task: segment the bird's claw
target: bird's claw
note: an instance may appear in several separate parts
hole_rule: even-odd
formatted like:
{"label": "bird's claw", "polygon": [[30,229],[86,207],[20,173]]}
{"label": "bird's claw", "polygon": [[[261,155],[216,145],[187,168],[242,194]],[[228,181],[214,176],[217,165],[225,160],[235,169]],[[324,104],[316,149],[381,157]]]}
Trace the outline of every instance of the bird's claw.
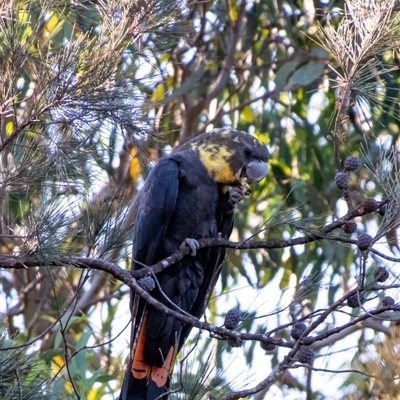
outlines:
{"label": "bird's claw", "polygon": [[188,246],[191,250],[191,256],[196,256],[197,252],[197,250],[200,246],[199,242],[195,239],[191,238],[186,238],[182,244],[181,244],[180,248],[185,248],[183,247]]}
{"label": "bird's claw", "polygon": [[235,207],[238,203],[244,199],[244,195],[241,188],[239,187],[232,187],[229,194],[229,202],[232,207]]}

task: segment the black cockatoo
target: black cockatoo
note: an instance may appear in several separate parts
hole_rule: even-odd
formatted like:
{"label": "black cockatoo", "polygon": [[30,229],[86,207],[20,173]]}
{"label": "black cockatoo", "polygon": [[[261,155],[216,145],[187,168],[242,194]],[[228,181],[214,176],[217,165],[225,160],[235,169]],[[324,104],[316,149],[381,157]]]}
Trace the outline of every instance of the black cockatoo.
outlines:
{"label": "black cockatoo", "polygon": [[[231,129],[216,129],[200,135],[180,146],[158,162],[150,173],[137,200],[132,256],[132,269],[137,270],[152,265],[179,250],[185,241],[192,249],[192,254],[157,274],[158,285],[150,294],[164,304],[171,307],[165,296],[181,309],[200,319],[204,312],[213,288],[216,283],[225,254],[225,248],[205,248],[196,250],[197,239],[218,237],[229,238],[233,227],[235,205],[249,192],[249,185],[266,177],[269,154],[267,147],[248,133]],[[120,397],[121,400],[145,400],[166,399],[168,391],[169,379],[178,352],[191,331],[191,326],[150,306],[132,291],[131,307],[132,317],[131,356]]]}

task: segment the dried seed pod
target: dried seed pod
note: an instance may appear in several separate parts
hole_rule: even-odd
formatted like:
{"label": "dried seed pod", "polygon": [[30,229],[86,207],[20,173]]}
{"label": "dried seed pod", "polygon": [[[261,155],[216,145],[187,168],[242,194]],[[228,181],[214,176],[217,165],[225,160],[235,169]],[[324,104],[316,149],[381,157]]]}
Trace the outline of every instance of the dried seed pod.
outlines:
{"label": "dried seed pod", "polygon": [[263,350],[268,351],[273,351],[276,347],[276,345],[272,343],[269,343],[261,342],[260,345]]}
{"label": "dried seed pod", "polygon": [[296,322],[293,326],[290,333],[291,337],[296,340],[300,338],[303,333],[307,328],[307,327],[304,323],[300,322]]}
{"label": "dried seed pod", "polygon": [[363,293],[361,292],[357,293],[356,293],[347,299],[347,305],[352,308],[357,308],[361,306],[365,301],[365,297]]}
{"label": "dried seed pod", "polygon": [[357,224],[353,221],[347,221],[342,227],[343,231],[348,234],[352,234],[352,233],[356,232],[357,226]]}
{"label": "dried seed pod", "polygon": [[150,292],[154,289],[156,285],[154,279],[150,276],[145,276],[137,281],[138,285],[143,289],[148,292]]}
{"label": "dried seed pod", "polygon": [[389,272],[383,267],[378,267],[374,272],[374,276],[376,281],[379,282],[385,282],[389,277]]}
{"label": "dried seed pod", "polygon": [[375,212],[378,208],[379,206],[379,202],[373,198],[368,198],[363,201],[362,206],[364,210],[364,212],[369,213]]}
{"label": "dried seed pod", "polygon": [[350,172],[354,171],[360,166],[361,162],[361,160],[357,157],[353,156],[349,156],[344,162],[344,168],[345,170]]}
{"label": "dried seed pod", "polygon": [[382,300],[382,306],[385,307],[392,306],[396,303],[395,302],[393,298],[389,296],[385,296]]}
{"label": "dried seed pod", "polygon": [[235,329],[238,325],[241,319],[241,314],[239,310],[235,309],[230,309],[232,310],[229,310],[225,317],[224,325],[227,329],[231,330]]}
{"label": "dried seed pod", "polygon": [[313,342],[314,344],[314,340],[313,337],[309,336],[311,337],[305,337],[302,339],[302,343],[307,346],[312,344]]}
{"label": "dried seed pod", "polygon": [[357,246],[361,251],[367,250],[372,244],[373,242],[373,237],[366,233],[363,233],[358,237]]}
{"label": "dried seed pod", "polygon": [[344,172],[337,172],[335,175],[335,183],[338,188],[342,190],[347,189],[348,187],[348,174]]}
{"label": "dried seed pod", "polygon": [[297,356],[300,363],[309,364],[311,364],[314,358],[314,352],[308,347],[301,347],[298,352]]}

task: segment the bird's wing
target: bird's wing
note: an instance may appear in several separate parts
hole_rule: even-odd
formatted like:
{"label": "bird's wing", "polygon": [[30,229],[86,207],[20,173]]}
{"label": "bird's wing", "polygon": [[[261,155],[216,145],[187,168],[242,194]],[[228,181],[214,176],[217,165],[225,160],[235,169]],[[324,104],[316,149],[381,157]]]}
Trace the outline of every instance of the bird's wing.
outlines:
{"label": "bird's wing", "polygon": [[[198,318],[201,318],[205,311],[215,286],[219,277],[223,262],[225,257],[226,249],[221,247],[222,248],[209,248],[208,250],[207,261],[204,267],[204,278],[201,284],[196,298],[190,310],[190,314]],[[224,238],[229,238],[232,232],[234,221],[234,215],[233,208],[230,208],[228,203],[229,199],[229,194],[223,195],[221,193],[220,200],[220,206],[217,213],[218,225],[218,233]],[[185,325],[181,334],[178,349],[180,350],[192,330],[192,325]]]}
{"label": "bird's wing", "polygon": [[[150,173],[141,192],[137,201],[135,218],[134,237],[132,252],[132,269],[138,270],[145,266],[150,266],[163,258],[162,244],[175,207],[178,191],[179,167],[175,161],[165,158],[160,161]],[[161,395],[165,389],[161,383],[167,381],[169,371],[146,364],[144,357],[144,349],[147,333],[146,321],[148,312],[146,302],[136,294],[132,293],[131,309],[132,313],[131,354],[131,361],[125,378],[120,400],[133,400],[151,398],[155,398]],[[155,382],[153,378],[160,377],[160,383]]]}
{"label": "bird's wing", "polygon": [[160,260],[160,245],[165,237],[175,206],[179,187],[178,181],[179,177],[179,166],[174,160],[166,158],[161,160],[154,168],[149,175],[138,199],[138,207],[135,220],[134,238],[132,251],[133,265],[133,269],[141,269],[144,264],[149,266]]}

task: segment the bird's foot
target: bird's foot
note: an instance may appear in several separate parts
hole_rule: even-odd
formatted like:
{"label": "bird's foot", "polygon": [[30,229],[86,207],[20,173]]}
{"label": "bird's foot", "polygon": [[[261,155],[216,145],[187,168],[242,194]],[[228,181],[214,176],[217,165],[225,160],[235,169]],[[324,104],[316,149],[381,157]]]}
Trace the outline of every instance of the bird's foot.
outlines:
{"label": "bird's foot", "polygon": [[232,207],[233,208],[240,202],[244,199],[244,194],[241,188],[239,187],[234,187],[230,189],[229,196],[229,203]]}
{"label": "bird's foot", "polygon": [[190,238],[186,238],[180,247],[181,249],[187,246],[191,249],[191,256],[196,256],[197,252],[197,250],[200,246],[198,241],[196,239]]}

